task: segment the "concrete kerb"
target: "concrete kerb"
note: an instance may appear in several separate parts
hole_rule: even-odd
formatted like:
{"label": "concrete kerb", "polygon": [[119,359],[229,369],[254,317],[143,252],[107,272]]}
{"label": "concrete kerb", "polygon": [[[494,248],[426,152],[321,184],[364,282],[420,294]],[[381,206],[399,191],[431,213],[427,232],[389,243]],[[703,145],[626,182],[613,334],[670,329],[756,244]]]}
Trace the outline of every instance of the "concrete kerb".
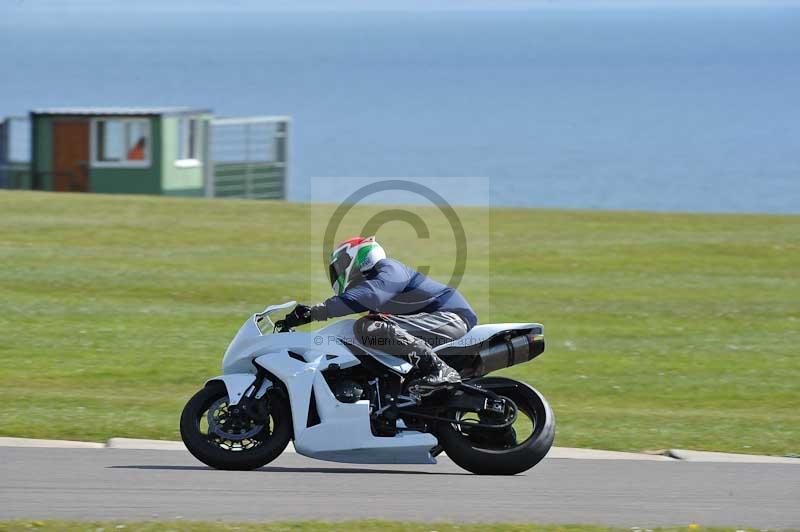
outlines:
{"label": "concrete kerb", "polygon": [[[564,447],[553,447],[546,458],[551,459],[623,460],[678,462],[682,461],[699,462],[759,463],[764,464],[793,464],[800,465],[800,458],[777,456],[755,455],[674,449],[645,453],[639,453]],[[111,438],[105,443],[62,440],[34,439],[10,437],[0,437],[0,447],[71,448],[157,450],[166,451],[186,451],[184,444],[180,441],[157,440],[126,438]],[[291,442],[284,452],[295,453]]]}

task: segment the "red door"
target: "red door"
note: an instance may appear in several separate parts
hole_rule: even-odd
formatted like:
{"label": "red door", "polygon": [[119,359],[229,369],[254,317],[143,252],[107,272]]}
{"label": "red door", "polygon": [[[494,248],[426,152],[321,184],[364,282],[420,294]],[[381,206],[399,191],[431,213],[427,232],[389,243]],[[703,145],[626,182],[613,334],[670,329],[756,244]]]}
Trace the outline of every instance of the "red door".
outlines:
{"label": "red door", "polygon": [[89,185],[89,178],[88,173],[90,153],[89,148],[89,122],[85,120],[73,120],[69,121],[53,121],[53,190],[58,191],[87,192]]}

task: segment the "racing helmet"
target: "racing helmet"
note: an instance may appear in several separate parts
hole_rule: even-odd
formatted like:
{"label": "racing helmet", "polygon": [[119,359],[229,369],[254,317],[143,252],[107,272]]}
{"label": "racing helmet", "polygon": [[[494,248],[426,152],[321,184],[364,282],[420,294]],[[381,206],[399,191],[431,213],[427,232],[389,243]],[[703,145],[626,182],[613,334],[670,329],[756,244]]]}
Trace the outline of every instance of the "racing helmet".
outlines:
{"label": "racing helmet", "polygon": [[381,245],[377,243],[374,236],[368,237],[355,237],[344,241],[337,245],[331,255],[329,263],[329,277],[334,293],[342,294],[352,282],[360,277],[362,273],[372,269],[378,261],[386,258],[386,254]]}

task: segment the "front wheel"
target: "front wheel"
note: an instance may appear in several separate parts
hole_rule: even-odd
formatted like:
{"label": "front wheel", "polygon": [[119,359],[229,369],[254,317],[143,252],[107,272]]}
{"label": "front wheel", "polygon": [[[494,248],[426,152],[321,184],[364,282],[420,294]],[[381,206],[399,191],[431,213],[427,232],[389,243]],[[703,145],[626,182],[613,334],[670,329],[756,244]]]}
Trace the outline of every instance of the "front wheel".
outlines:
{"label": "front wheel", "polygon": [[287,400],[277,394],[267,394],[263,399],[256,420],[242,412],[240,408],[230,406],[226,388],[223,382],[214,381],[199,391],[188,401],[181,415],[180,426],[182,440],[191,454],[205,464],[217,469],[230,470],[250,470],[259,468],[278,457],[289,443],[291,436],[291,414]]}
{"label": "front wheel", "polygon": [[[500,475],[514,475],[530,469],[545,457],[553,443],[555,432],[555,420],[553,412],[546,399],[534,388],[524,383],[503,377],[485,377],[469,381],[473,385],[488,389],[497,394],[511,399],[518,407],[517,418],[511,427],[503,430],[483,429],[450,423],[443,423],[438,427],[437,436],[444,451],[456,464],[475,474]],[[460,420],[478,422],[483,421],[473,412],[452,412],[452,417]]]}

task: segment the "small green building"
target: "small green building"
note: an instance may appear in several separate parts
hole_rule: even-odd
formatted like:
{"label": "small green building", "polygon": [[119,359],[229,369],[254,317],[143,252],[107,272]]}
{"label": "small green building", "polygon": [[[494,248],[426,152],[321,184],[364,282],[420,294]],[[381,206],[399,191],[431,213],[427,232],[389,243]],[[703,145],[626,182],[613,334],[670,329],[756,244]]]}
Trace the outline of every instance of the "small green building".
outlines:
{"label": "small green building", "polygon": [[30,183],[18,183],[18,188],[59,191],[203,196],[206,190],[204,167],[208,161],[206,138],[212,111],[205,109],[175,108],[54,108],[33,110],[30,114],[31,134],[31,170],[28,177]]}
{"label": "small green building", "polygon": [[177,107],[161,108],[58,108],[33,110],[26,116],[13,116],[0,120],[0,188],[80,192],[198,196],[228,198],[285,199],[289,174],[289,137],[291,118],[287,116],[214,117],[210,110]]}

